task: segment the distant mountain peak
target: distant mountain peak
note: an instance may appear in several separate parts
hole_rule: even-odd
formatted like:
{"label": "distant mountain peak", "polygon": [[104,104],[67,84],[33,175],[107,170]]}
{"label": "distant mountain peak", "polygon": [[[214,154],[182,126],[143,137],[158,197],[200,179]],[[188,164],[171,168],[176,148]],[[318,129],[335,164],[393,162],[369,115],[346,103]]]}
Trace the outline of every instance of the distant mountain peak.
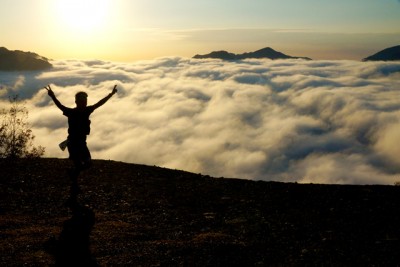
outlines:
{"label": "distant mountain peak", "polygon": [[278,52],[270,47],[266,47],[261,49],[260,49],[254,52],[255,53],[265,53],[274,52]]}
{"label": "distant mountain peak", "polygon": [[388,48],[387,48],[375,54],[363,59],[363,61],[393,61],[400,60],[400,45],[396,46],[395,46]]}
{"label": "distant mountain peak", "polygon": [[248,52],[240,54],[236,54],[225,51],[214,51],[208,54],[202,55],[196,55],[192,58],[200,59],[209,58],[217,58],[225,60],[237,60],[251,58],[257,58],[280,59],[298,59],[311,60],[310,58],[306,57],[295,57],[284,54],[275,50],[270,47],[266,47],[253,52]]}
{"label": "distant mountain peak", "polygon": [[214,51],[208,54],[208,57],[211,58],[218,58],[231,59],[235,59],[236,55],[232,53],[227,52],[227,51],[222,50],[220,51]]}
{"label": "distant mountain peak", "polygon": [[31,52],[26,52],[18,50],[13,51],[8,49],[4,47],[0,47],[0,71],[22,71],[41,70],[48,69],[52,67],[51,63],[49,63],[48,59],[35,53]]}

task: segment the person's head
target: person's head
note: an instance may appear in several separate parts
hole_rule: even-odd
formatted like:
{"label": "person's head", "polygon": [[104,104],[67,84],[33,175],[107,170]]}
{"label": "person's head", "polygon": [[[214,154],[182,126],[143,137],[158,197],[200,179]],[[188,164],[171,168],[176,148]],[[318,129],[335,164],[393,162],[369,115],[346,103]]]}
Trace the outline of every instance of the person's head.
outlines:
{"label": "person's head", "polygon": [[83,92],[78,92],[75,96],[75,102],[78,108],[86,107],[87,105],[87,97],[88,97],[87,93]]}

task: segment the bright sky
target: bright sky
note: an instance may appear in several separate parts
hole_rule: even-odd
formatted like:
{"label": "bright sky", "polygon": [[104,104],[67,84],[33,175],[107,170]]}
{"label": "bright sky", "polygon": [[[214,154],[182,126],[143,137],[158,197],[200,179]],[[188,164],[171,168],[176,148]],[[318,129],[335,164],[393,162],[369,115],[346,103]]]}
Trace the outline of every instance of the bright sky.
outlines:
{"label": "bright sky", "polygon": [[227,50],[234,53],[251,52],[268,46],[287,54],[294,56],[306,56],[316,59],[361,59],[385,48],[400,44],[400,0],[216,0],[38,0],[2,0],[0,12],[0,45],[12,50],[32,51],[53,59],[75,58],[80,59],[97,59],[121,61],[130,61],[175,55],[191,57],[197,54],[203,54],[218,50]]}

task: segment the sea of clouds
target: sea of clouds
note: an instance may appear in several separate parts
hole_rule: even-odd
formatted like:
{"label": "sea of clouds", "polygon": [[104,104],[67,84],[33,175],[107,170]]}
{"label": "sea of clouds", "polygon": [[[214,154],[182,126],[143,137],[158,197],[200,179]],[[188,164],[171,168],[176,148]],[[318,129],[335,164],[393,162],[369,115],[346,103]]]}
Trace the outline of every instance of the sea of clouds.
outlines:
{"label": "sea of clouds", "polygon": [[312,183],[370,184],[392,184],[400,179],[400,63],[341,61],[265,60],[243,60],[239,61],[201,60],[177,57],[168,57],[154,60],[129,63],[72,60],[64,61],[53,61],[54,69],[42,72],[0,72],[0,93],[1,105],[5,107],[9,95],[16,94],[25,99],[29,114],[29,121],[36,137],[35,144],[46,147],[46,157],[67,157],[69,153],[60,151],[58,144],[67,137],[67,120],[49,98],[43,87],[50,83],[57,97],[64,105],[74,107],[74,93],[83,90],[89,94],[88,104],[93,104],[111,92],[114,84],[118,85],[118,94],[91,115],[92,131],[87,141],[93,158],[106,159],[174,168],[219,177],[233,177],[260,180]]}

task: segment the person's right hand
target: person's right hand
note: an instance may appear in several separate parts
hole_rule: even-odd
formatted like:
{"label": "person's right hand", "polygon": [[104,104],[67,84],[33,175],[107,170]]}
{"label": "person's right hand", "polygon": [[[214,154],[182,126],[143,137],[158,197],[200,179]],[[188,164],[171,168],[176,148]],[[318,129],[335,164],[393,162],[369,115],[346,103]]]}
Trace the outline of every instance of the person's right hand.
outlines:
{"label": "person's right hand", "polygon": [[117,91],[117,85],[115,85],[112,91],[112,95],[115,95],[113,94],[117,93],[118,89]]}
{"label": "person's right hand", "polygon": [[51,97],[54,97],[55,95],[50,86],[51,85],[48,85],[43,88],[45,89],[48,91],[48,95]]}

